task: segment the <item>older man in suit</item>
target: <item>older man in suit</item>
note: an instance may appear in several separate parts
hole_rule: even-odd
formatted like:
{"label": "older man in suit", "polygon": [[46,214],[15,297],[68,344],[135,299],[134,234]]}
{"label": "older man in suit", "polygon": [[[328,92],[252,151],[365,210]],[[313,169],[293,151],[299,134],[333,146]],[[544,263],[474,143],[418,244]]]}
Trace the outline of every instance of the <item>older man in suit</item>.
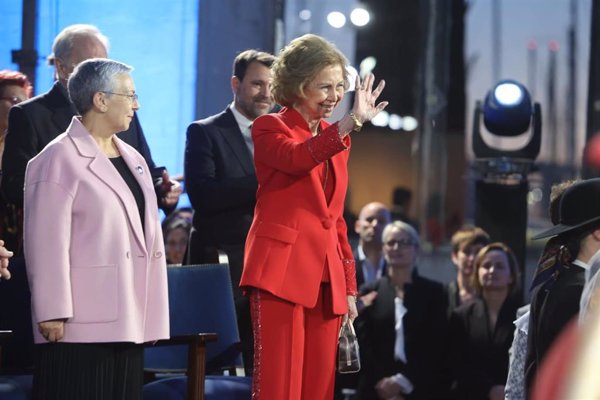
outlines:
{"label": "older man in suit", "polygon": [[247,370],[252,364],[252,333],[247,302],[238,287],[242,271],[245,240],[252,221],[257,187],[257,182],[253,160],[253,144],[251,136],[251,126],[255,118],[271,111],[274,105],[269,86],[270,78],[270,68],[275,58],[270,54],[254,50],[245,50],[234,59],[231,86],[234,97],[233,102],[221,113],[193,123],[188,128],[185,155],[185,184],[191,203],[195,211],[189,249],[189,262],[193,264],[214,261],[218,250],[228,255],[242,343]]}
{"label": "older man in suit", "polygon": [[354,256],[356,261],[356,271],[357,287],[359,288],[364,284],[372,283],[384,275],[384,267],[385,263],[383,258],[382,241],[382,233],[385,226],[391,222],[391,215],[390,211],[383,203],[377,202],[370,202],[363,207],[355,224],[355,230],[359,237],[358,245],[354,252]]}
{"label": "older man in suit", "polygon": [[[55,76],[57,80],[49,91],[19,104],[11,108],[2,165],[3,172],[2,189],[7,200],[19,209],[23,207],[23,192],[25,172],[28,161],[34,157],[49,143],[66,130],[77,112],[69,98],[65,84],[77,64],[91,58],[107,58],[108,40],[95,26],[82,24],[67,26],[55,37],[49,63],[55,67]],[[23,257],[16,257],[13,261],[13,279],[3,287],[0,293],[0,303],[5,304],[12,304],[11,308],[0,311],[0,322],[16,331],[13,341],[3,352],[3,365],[18,367],[31,365],[31,330],[29,293]],[[136,149],[145,159],[153,176],[159,204],[165,211],[176,207],[181,189],[180,185],[170,180],[168,173],[162,168],[156,168],[136,114],[127,131],[119,133],[119,138]],[[12,249],[19,254],[22,249]]]}

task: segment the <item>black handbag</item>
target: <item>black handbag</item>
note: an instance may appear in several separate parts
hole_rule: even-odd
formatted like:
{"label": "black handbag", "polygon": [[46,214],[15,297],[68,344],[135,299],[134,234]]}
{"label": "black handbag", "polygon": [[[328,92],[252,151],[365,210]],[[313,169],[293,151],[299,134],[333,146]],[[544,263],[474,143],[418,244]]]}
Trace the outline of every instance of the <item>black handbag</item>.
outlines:
{"label": "black handbag", "polygon": [[340,374],[355,373],[360,372],[360,364],[359,347],[358,342],[353,325],[349,318],[345,318],[340,330],[338,342],[337,363],[337,369]]}

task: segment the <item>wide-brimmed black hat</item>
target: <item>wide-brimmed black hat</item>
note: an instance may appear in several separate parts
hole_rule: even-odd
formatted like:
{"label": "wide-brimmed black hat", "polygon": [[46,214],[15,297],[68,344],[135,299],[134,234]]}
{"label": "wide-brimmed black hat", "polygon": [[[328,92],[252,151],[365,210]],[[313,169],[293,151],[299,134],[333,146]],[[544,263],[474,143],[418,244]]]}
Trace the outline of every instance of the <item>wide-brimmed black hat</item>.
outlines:
{"label": "wide-brimmed black hat", "polygon": [[593,222],[600,221],[600,178],[595,178],[582,181],[574,184],[564,192],[560,200],[559,207],[559,223],[553,227],[532,237],[534,240],[558,235],[575,230]]}

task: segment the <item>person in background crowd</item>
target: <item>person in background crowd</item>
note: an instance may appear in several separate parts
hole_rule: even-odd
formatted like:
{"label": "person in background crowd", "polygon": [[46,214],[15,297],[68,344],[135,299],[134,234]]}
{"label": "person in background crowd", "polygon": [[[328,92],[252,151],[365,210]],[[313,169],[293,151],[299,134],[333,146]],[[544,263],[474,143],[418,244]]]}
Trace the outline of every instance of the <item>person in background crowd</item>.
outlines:
{"label": "person in background crowd", "polygon": [[143,343],[169,338],[169,322],[165,252],[151,172],[143,157],[133,148],[117,137],[117,133],[127,130],[139,105],[129,65],[106,59],[91,59],[78,64],[68,81],[69,96],[81,117],[74,117],[67,130],[28,163],[25,179],[24,247],[31,293],[34,337],[38,353],[33,381],[34,397],[47,400],[89,399],[110,400],[141,400],[143,381]]}
{"label": "person in background crowd", "polygon": [[197,264],[218,261],[218,251],[227,254],[234,293],[234,297],[245,369],[247,374],[252,374],[253,356],[253,342],[248,299],[242,295],[239,284],[243,266],[245,241],[252,221],[256,200],[257,182],[255,168],[253,163],[254,145],[251,135],[251,125],[256,118],[271,111],[274,105],[270,89],[271,68],[274,58],[270,53],[254,50],[242,51],[234,60],[231,82],[233,102],[221,113],[193,123],[188,127],[185,154],[185,184],[194,212],[193,227],[188,250],[188,264]]}
{"label": "person in background crowd", "polygon": [[[527,393],[525,379],[525,369],[527,353],[529,324],[531,312],[530,311],[531,306],[529,304],[520,308],[517,313],[517,318],[515,322],[515,329],[513,342],[510,351],[510,361],[509,370],[505,392],[505,400],[519,400],[527,398]],[[553,238],[546,243],[533,278],[530,290],[535,293],[537,287],[551,279],[556,271],[561,268],[557,262],[557,255],[559,252],[561,244],[559,238]],[[552,186],[550,194],[550,202],[549,209],[550,219],[553,225],[559,224],[559,206],[562,195],[575,181],[569,180]]]}
{"label": "person in background crowd", "polygon": [[[2,70],[0,73],[0,183],[2,178],[1,162],[4,151],[6,135],[8,127],[8,117],[10,108],[30,98],[32,93],[32,87],[30,82],[26,76],[20,72],[7,70]],[[21,245],[21,236],[19,233],[20,222],[22,219],[22,212],[12,205],[8,203],[4,197],[0,193],[0,235],[4,240],[9,248],[20,249]]]}
{"label": "person in background crowd", "polygon": [[8,125],[8,117],[10,108],[30,98],[32,93],[32,87],[30,82],[26,76],[20,72],[7,70],[1,70],[0,73],[0,167],[1,165],[2,155],[4,151],[5,141]]}
{"label": "person in background crowd", "polygon": [[419,234],[410,224],[400,221],[394,221],[383,229],[383,252],[386,264],[386,273],[381,279],[362,287],[361,294],[373,291],[377,294],[372,303],[364,307],[355,323],[360,346],[362,364],[359,379],[358,399],[364,400],[377,399],[439,399],[446,395],[449,382],[445,377],[444,364],[446,356],[447,319],[446,315],[447,299],[443,285],[420,276],[417,271],[417,262],[420,246]]}
{"label": "person in background crowd", "polygon": [[[358,234],[359,238],[357,246],[353,253],[356,263],[356,272],[357,288],[375,281],[385,275],[385,261],[383,256],[382,241],[382,232],[385,226],[391,222],[390,213],[389,209],[382,203],[378,202],[371,202],[362,207],[357,219],[354,224],[354,231]],[[335,394],[336,398],[341,398],[341,393],[343,389],[348,389],[355,390],[357,386],[357,374],[338,374],[336,376],[336,385]],[[359,311],[365,304],[370,304],[378,292],[372,291],[366,294],[364,298],[360,297],[357,302],[357,307]]]}
{"label": "person in background crowd", "polygon": [[362,207],[354,228],[359,237],[359,242],[354,254],[356,262],[356,267],[357,287],[360,288],[363,284],[373,282],[384,275],[384,268],[385,262],[383,258],[382,245],[382,232],[385,226],[391,222],[390,211],[383,203],[377,202],[371,202]]}
{"label": "person in background crowd", "polygon": [[254,218],[247,238],[244,268],[240,285],[250,296],[255,342],[253,393],[256,398],[298,400],[329,399],[333,398],[337,341],[343,316],[352,320],[356,317],[356,279],[354,262],[343,217],[344,201],[348,180],[347,164],[351,142],[350,133],[358,130],[386,107],[387,102],[376,103],[384,87],[384,81],[374,88],[374,77],[370,73],[362,81],[358,76],[352,109],[336,123],[330,124],[326,120],[340,102],[349,85],[346,59],[336,47],[317,35],[308,34],[292,40],[281,52],[273,65],[272,91],[275,101],[284,107],[279,113],[260,116],[253,124],[254,159],[258,181]]}
{"label": "person in background crowd", "polygon": [[450,321],[450,344],[453,375],[456,380],[456,398],[467,400],[497,400],[504,399],[504,388],[508,374],[509,356],[508,352],[513,339],[513,321],[520,303],[517,299],[519,281],[519,269],[514,254],[510,248],[502,243],[496,242],[483,247],[476,256],[473,281],[478,297],[470,303],[462,305],[453,312]]}
{"label": "person in background crowd", "polygon": [[527,391],[529,396],[539,368],[554,341],[569,322],[578,315],[581,297],[589,267],[588,262],[600,248],[600,179],[596,178],[572,183],[563,192],[559,203],[558,222],[555,226],[533,237],[532,239],[551,238],[545,249],[533,283],[539,281],[532,295],[530,320],[529,322],[527,355],[525,368]]}
{"label": "person in background crowd", "polygon": [[191,227],[191,219],[189,218],[182,217],[178,210],[176,210],[165,218],[162,224],[163,235],[165,242],[166,259],[168,265],[182,265],[188,244]]}
{"label": "person in background crowd", "polygon": [[455,309],[461,305],[466,304],[474,300],[477,296],[475,288],[473,284],[474,264],[475,259],[480,249],[491,242],[489,236],[483,229],[477,227],[465,227],[454,233],[451,239],[452,251],[451,255],[452,263],[456,266],[457,274],[456,280],[448,284],[447,288],[449,304],[448,315]]}

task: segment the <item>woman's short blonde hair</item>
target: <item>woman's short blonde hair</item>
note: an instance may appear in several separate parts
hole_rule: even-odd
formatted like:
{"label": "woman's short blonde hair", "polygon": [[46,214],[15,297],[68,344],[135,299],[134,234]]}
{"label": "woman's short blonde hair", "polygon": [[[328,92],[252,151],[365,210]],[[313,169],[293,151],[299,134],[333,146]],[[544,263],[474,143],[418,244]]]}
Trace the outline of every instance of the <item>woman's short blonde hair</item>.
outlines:
{"label": "woman's short blonde hair", "polygon": [[305,97],[304,90],[306,86],[320,71],[329,66],[338,65],[343,69],[345,89],[349,87],[349,76],[346,68],[348,62],[345,56],[331,43],[319,36],[312,34],[307,34],[291,41],[280,53],[272,67],[273,78],[271,91],[276,102],[283,106],[290,106],[299,99]]}

